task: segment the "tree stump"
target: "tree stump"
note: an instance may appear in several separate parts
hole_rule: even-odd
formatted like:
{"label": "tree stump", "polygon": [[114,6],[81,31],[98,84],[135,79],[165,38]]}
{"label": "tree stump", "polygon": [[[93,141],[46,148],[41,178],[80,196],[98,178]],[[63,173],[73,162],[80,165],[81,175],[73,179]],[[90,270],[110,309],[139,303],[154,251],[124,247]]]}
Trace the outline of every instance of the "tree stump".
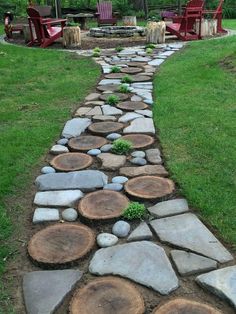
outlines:
{"label": "tree stump", "polygon": [[70,314],[110,314],[114,313],[125,314],[143,314],[145,310],[144,302],[142,297],[138,290],[130,283],[126,280],[115,277],[109,276],[106,277],[95,279],[82,288],[77,291],[74,295],[71,302],[70,307]]}
{"label": "tree stump", "polygon": [[80,27],[76,26],[74,27],[64,27],[63,32],[63,46],[67,48],[73,48],[81,46],[81,40]]}
{"label": "tree stump", "polygon": [[[206,37],[213,36],[217,34],[217,20],[215,19],[202,19],[201,22],[201,35],[202,37]],[[199,33],[200,22],[198,19],[195,24],[195,27],[196,33]]]}
{"label": "tree stump", "polygon": [[86,154],[82,153],[70,153],[72,152],[68,153],[61,154],[57,156],[50,161],[51,166],[60,171],[66,171],[64,172],[71,171],[76,171],[84,169],[89,167],[93,162],[93,158],[90,156]]}
{"label": "tree stump", "polygon": [[146,39],[147,43],[152,43],[157,44],[165,43],[165,36],[166,26],[164,21],[160,21],[162,22],[149,22],[147,25],[147,30]]}
{"label": "tree stump", "polygon": [[106,144],[107,144],[107,140],[102,137],[89,135],[84,135],[86,136],[80,136],[76,138],[71,138],[68,143],[68,147],[69,146],[71,150],[76,151],[87,151],[91,149],[94,149],[99,148]]}
{"label": "tree stump", "polygon": [[130,135],[125,135],[121,137],[121,139],[129,141],[132,143],[132,148],[135,149],[145,148],[151,146],[154,142],[154,138],[148,135],[144,134],[128,134]]}
{"label": "tree stump", "polygon": [[137,21],[136,16],[123,16],[122,21],[123,19],[123,25],[126,26],[135,26],[137,25]]}

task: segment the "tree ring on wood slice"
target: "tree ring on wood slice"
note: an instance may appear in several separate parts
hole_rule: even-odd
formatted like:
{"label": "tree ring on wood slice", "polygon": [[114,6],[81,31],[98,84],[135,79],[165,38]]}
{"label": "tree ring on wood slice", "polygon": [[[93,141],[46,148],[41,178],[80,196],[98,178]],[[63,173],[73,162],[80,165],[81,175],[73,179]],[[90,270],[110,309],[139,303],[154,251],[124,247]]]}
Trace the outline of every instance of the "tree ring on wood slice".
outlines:
{"label": "tree ring on wood slice", "polygon": [[139,177],[136,177],[132,179],[131,179],[125,183],[125,190],[128,194],[138,198],[145,199],[156,199],[171,194],[174,190],[174,182],[169,179],[164,178],[156,176],[143,176]]}
{"label": "tree ring on wood slice", "polygon": [[154,309],[153,314],[187,314],[185,313],[192,314],[224,314],[220,311],[219,311],[208,305],[200,303],[195,301],[179,298],[174,300],[170,301],[163,305]]}
{"label": "tree ring on wood slice", "polygon": [[79,213],[84,217],[93,220],[101,220],[112,219],[118,217],[120,217],[122,213],[129,203],[129,199],[124,195],[118,192],[109,190],[100,190],[88,194],[81,200],[78,206]]}
{"label": "tree ring on wood slice", "polygon": [[51,166],[60,171],[74,171],[84,169],[90,166],[93,162],[93,158],[90,156],[86,154],[82,153],[65,153],[57,156],[50,161]]}
{"label": "tree ring on wood slice", "polygon": [[96,134],[107,134],[120,131],[121,130],[124,128],[124,124],[117,122],[108,121],[104,122],[96,122],[91,124],[88,128],[89,131]]}
{"label": "tree ring on wood slice", "polygon": [[76,291],[71,301],[70,306],[70,314],[143,314],[145,310],[144,302],[142,297],[138,290],[130,283],[127,280],[116,277],[108,276],[96,279],[95,279],[82,288]]}
{"label": "tree ring on wood slice", "polygon": [[99,100],[107,101],[108,97],[110,97],[112,94],[112,96],[116,96],[118,97],[120,101],[127,100],[130,96],[126,94],[118,93],[111,93],[109,94],[102,94],[99,98],[101,99]]}
{"label": "tree ring on wood slice", "polygon": [[114,92],[119,91],[120,87],[120,85],[112,84],[108,84],[110,85],[99,85],[95,88],[98,88],[96,89],[103,92],[106,91],[110,91]]}
{"label": "tree ring on wood slice", "polygon": [[33,261],[51,268],[59,265],[61,266],[65,266],[70,263],[74,262],[81,258],[85,257],[87,253],[91,250],[95,243],[95,236],[92,230],[88,227],[81,224],[77,224],[66,223],[62,224],[57,224],[47,227],[33,235],[29,242],[28,247],[28,252]]}
{"label": "tree ring on wood slice", "polygon": [[94,149],[99,148],[106,144],[107,142],[107,140],[105,138],[97,136],[89,135],[85,135],[87,136],[80,136],[75,138],[71,138],[68,143],[68,145],[72,150],[79,151],[87,151],[91,149]]}
{"label": "tree ring on wood slice", "polygon": [[126,102],[122,102],[117,104],[117,108],[127,111],[142,110],[148,108],[148,105],[143,102],[139,101],[124,101]]}
{"label": "tree ring on wood slice", "polygon": [[131,142],[132,143],[132,147],[133,149],[144,148],[152,145],[154,142],[155,141],[154,138],[148,135],[144,134],[128,134],[130,135],[125,135],[120,138]]}
{"label": "tree ring on wood slice", "polygon": [[152,79],[150,76],[139,74],[135,75],[132,76],[133,82],[142,82],[151,81]]}
{"label": "tree ring on wood slice", "polygon": [[109,73],[111,74],[106,74],[105,77],[107,79],[121,79],[127,74],[121,73]]}
{"label": "tree ring on wood slice", "polygon": [[143,62],[131,61],[132,62],[127,62],[126,64],[131,67],[143,67],[147,65],[149,63],[145,62],[147,63]]}
{"label": "tree ring on wood slice", "polygon": [[122,73],[131,74],[136,74],[144,71],[142,70],[144,69],[137,67],[129,67],[125,68],[122,68],[121,71]]}

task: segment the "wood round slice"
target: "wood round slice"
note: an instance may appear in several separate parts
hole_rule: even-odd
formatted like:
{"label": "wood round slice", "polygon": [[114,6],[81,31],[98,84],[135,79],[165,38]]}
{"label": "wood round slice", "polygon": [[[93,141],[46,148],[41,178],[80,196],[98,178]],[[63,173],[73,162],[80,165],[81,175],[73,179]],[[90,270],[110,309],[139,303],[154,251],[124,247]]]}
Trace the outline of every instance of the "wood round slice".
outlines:
{"label": "wood round slice", "polygon": [[168,179],[155,176],[143,176],[141,177],[137,177],[129,180],[125,185],[125,191],[129,194],[138,198],[145,199],[154,199],[162,197],[171,194],[174,190],[174,182]]}
{"label": "wood round slice", "polygon": [[148,105],[140,101],[124,101],[126,102],[122,102],[117,104],[117,108],[127,111],[141,110],[144,109],[148,108]]}
{"label": "wood round slice", "polygon": [[162,306],[155,309],[154,310],[153,314],[221,314],[223,313],[219,311],[208,305],[193,301],[179,298],[168,302]]}
{"label": "wood round slice", "polygon": [[132,76],[133,82],[142,82],[151,81],[152,78],[150,76],[139,74],[135,75]]}
{"label": "wood round slice", "polygon": [[68,146],[73,150],[78,151],[87,151],[91,149],[99,148],[106,144],[107,142],[107,140],[105,138],[97,136],[89,135],[85,135],[87,136],[82,136],[75,138],[71,138],[68,143]]}
{"label": "wood round slice", "polygon": [[130,61],[132,62],[127,62],[126,64],[131,67],[142,67],[148,64],[144,62]]}
{"label": "wood round slice", "polygon": [[98,190],[100,191],[93,192],[86,195],[80,202],[78,208],[79,211],[82,216],[94,220],[102,220],[115,218],[120,216],[125,208],[129,205],[129,199],[121,193],[115,191],[107,190]]}
{"label": "wood round slice", "polygon": [[154,138],[148,135],[142,134],[131,134],[123,136],[120,138],[131,142],[132,144],[132,148],[135,149],[144,148],[149,146],[153,144],[155,140],[154,139]]}
{"label": "wood round slice", "polygon": [[100,97],[100,99],[105,101],[107,100],[109,96],[114,95],[118,97],[120,101],[127,100],[129,97],[129,95],[120,93],[113,93],[109,94],[102,94]]}
{"label": "wood round slice", "polygon": [[97,90],[102,91],[102,92],[105,91],[110,91],[114,92],[119,91],[120,85],[113,84],[110,84],[106,85],[99,85],[97,86]]}
{"label": "wood round slice", "polygon": [[65,153],[57,156],[50,161],[51,166],[60,171],[72,171],[84,169],[90,166],[93,162],[93,158],[90,156],[86,154],[82,153]]}
{"label": "wood round slice", "polygon": [[100,134],[107,134],[120,131],[121,130],[125,127],[124,126],[123,124],[118,122],[107,121],[105,122],[98,122],[91,124],[88,128],[90,132]]}
{"label": "wood round slice", "polygon": [[121,73],[109,73],[111,74],[106,74],[105,77],[107,79],[121,79],[127,74]]}
{"label": "wood round slice", "polygon": [[122,73],[131,74],[136,74],[144,71],[143,70],[142,68],[134,67],[128,67],[126,68],[122,68],[121,71]]}
{"label": "wood round slice", "polygon": [[142,297],[138,290],[129,282],[121,278],[108,276],[96,279],[90,282],[85,286],[77,291],[74,295],[71,302],[70,307],[70,313],[73,314],[143,314],[145,310],[144,302]]}
{"label": "wood round slice", "polygon": [[32,259],[38,263],[46,264],[49,266],[64,265],[75,261],[83,257],[91,250],[95,243],[95,236],[92,230],[88,227],[84,225],[80,224],[62,223],[64,224],[56,224],[48,227],[36,233],[30,240],[28,246],[28,252]]}

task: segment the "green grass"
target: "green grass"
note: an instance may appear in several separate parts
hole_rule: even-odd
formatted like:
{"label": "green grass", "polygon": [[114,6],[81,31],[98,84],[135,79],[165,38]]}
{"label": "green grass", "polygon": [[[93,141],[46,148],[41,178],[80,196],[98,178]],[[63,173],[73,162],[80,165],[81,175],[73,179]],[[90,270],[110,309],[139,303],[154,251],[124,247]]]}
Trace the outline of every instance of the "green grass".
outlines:
{"label": "green grass", "polygon": [[[178,183],[182,195],[186,197],[193,208],[197,209],[204,220],[217,230],[222,239],[236,246],[236,201],[235,194],[236,172],[236,144],[235,140],[236,110],[236,74],[236,36],[217,40],[193,42],[181,52],[169,59],[162,68],[155,79],[155,90],[156,102],[154,108],[154,115],[155,123],[160,132],[160,137],[167,165],[174,180]],[[230,67],[224,68],[221,63],[226,58]]]}
{"label": "green grass", "polygon": [[[14,222],[14,209],[9,207],[6,202],[6,197],[18,195],[20,196],[32,175],[32,169],[37,167],[55,140],[60,139],[60,133],[66,120],[70,118],[71,114],[95,84],[100,72],[99,68],[91,59],[78,57],[77,55],[50,50],[36,49],[30,49],[6,45],[0,45],[0,66],[1,70],[0,81],[0,97],[1,101],[0,110],[0,145],[1,149],[0,158],[1,169],[0,174],[0,240],[2,244],[0,250],[0,274],[4,272],[5,265],[4,261],[15,249],[8,245],[9,238],[15,227]],[[2,295],[0,293],[0,303]]]}
{"label": "green grass", "polygon": [[224,19],[223,22],[223,27],[230,29],[232,29],[236,30],[236,19]]}

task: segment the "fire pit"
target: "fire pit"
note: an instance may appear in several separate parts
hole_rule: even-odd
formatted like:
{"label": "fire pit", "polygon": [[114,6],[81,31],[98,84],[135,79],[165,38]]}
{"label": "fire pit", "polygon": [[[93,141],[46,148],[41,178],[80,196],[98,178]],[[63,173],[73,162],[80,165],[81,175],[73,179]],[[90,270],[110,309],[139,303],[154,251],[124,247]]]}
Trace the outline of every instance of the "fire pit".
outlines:
{"label": "fire pit", "polygon": [[128,37],[141,36],[145,36],[145,29],[144,27],[134,26],[103,26],[105,27],[95,28],[91,28],[90,31],[90,36],[95,37],[108,37],[112,38],[117,37]]}

